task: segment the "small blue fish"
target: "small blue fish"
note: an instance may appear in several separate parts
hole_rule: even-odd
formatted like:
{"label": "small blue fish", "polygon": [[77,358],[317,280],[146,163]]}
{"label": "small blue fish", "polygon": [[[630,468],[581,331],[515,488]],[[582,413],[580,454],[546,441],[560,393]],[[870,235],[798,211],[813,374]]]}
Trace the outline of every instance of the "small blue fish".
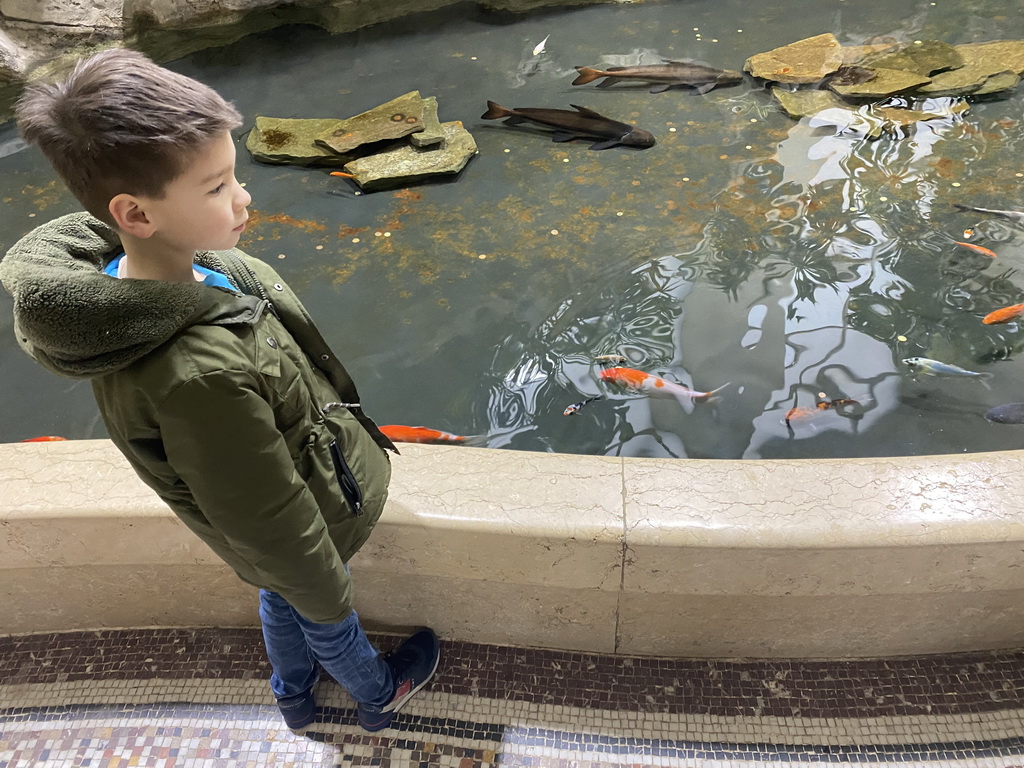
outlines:
{"label": "small blue fish", "polygon": [[957,366],[926,358],[917,357],[903,359],[902,362],[909,367],[912,373],[941,377],[962,377],[977,378],[983,380],[991,379],[994,375],[989,372],[976,372],[964,369]]}

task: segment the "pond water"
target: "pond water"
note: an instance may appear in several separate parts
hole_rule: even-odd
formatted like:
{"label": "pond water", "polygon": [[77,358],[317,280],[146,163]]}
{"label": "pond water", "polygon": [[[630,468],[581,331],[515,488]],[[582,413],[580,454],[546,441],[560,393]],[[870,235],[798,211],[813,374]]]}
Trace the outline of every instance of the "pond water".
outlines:
{"label": "pond water", "polygon": [[[246,121],[239,137],[238,177],[252,194],[253,221],[240,246],[273,264],[298,291],[355,377],[368,412],[381,424],[422,425],[480,438],[490,447],[591,454],[717,458],[848,457],[972,452],[1022,447],[1024,426],[991,424],[982,415],[994,405],[1024,400],[1019,325],[984,326],[980,318],[993,309],[1024,301],[1024,238],[1009,223],[955,209],[954,203],[1024,209],[1022,93],[1011,93],[973,104],[965,115],[917,124],[901,139],[870,140],[787,117],[753,79],[701,95],[687,88],[651,95],[647,86],[571,87],[574,65],[657,63],[663,58],[689,58],[737,70],[749,55],[830,30],[845,44],[933,39],[956,43],[1024,38],[1024,19],[1009,1],[791,0],[785,3],[692,0],[609,5],[514,16],[460,6],[336,36],[305,26],[280,27],[167,65],[209,83],[237,105]],[[348,117],[411,90],[438,97],[441,120],[462,120],[481,150],[455,181],[359,195],[324,169],[262,165],[251,161],[242,142],[255,117]],[[52,434],[73,438],[104,437],[87,382],[62,380],[43,371],[17,349],[10,326],[10,297],[0,296],[0,441]],[[35,150],[21,151],[15,128],[0,125],[0,250],[38,223],[78,208]],[[510,107],[587,107],[647,129],[658,139],[651,149],[590,151],[587,142],[554,143],[540,131],[479,120],[489,98]],[[717,401],[691,407],[610,390],[598,380],[594,355],[626,355],[628,365],[704,391],[726,384]],[[916,355],[995,374],[989,381],[912,376],[901,360]],[[859,403],[784,424],[787,412],[825,397]],[[972,225],[996,260],[952,244]],[[604,394],[572,418],[562,415],[568,404]],[[548,35],[545,54],[533,61],[532,49]]]}

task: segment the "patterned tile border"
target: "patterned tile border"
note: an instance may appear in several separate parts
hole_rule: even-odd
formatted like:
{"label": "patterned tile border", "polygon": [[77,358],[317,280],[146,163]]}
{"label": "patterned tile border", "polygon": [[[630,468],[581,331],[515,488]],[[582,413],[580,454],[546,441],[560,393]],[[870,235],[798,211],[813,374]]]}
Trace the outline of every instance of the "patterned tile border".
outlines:
{"label": "patterned tile border", "polygon": [[[445,642],[443,662],[434,683],[405,707],[389,730],[370,735],[357,728],[352,700],[329,679],[317,687],[320,715],[304,734],[285,729],[265,683],[268,673],[258,629],[112,630],[0,638],[0,768],[260,768],[264,766],[344,768],[489,768],[503,766],[547,768],[766,768],[770,765],[821,768],[822,764],[935,768],[1024,768],[1024,652],[1000,652],[874,661],[706,661],[630,658]],[[385,650],[400,638],[378,635],[373,639]]]}
{"label": "patterned tile border", "polygon": [[[937,715],[1024,709],[1024,651],[966,653],[952,656],[848,661],[731,661],[654,659],[444,642],[442,662],[432,689],[441,693],[592,709],[728,716],[822,718],[872,718],[927,714]],[[65,683],[80,680],[215,679],[264,680],[269,674],[258,628],[113,630],[0,637],[0,685]],[[375,642],[384,650],[397,642],[394,636],[374,635]]]}

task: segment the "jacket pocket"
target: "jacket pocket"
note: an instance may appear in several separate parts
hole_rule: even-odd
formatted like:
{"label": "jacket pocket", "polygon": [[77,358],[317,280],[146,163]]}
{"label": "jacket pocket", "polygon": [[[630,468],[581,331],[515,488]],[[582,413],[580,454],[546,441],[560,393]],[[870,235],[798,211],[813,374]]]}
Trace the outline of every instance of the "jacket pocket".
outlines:
{"label": "jacket pocket", "polygon": [[360,516],[364,513],[362,507],[363,501],[362,492],[336,440],[332,440],[328,447],[341,490],[344,497],[356,516]]}

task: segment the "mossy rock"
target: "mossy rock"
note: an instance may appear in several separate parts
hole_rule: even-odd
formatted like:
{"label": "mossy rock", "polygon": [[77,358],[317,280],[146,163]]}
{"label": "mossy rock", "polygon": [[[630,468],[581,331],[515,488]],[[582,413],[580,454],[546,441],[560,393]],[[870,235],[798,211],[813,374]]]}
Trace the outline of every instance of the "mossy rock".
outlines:
{"label": "mossy rock", "polygon": [[933,73],[956,69],[963,66],[964,60],[959,51],[953,46],[943,42],[934,40],[927,40],[909,44],[897,51],[872,55],[865,58],[860,64],[865,67],[905,71],[928,77]]}
{"label": "mossy rock", "polygon": [[363,189],[369,191],[400,186],[438,175],[452,175],[461,171],[478,150],[474,139],[458,120],[441,124],[444,134],[443,147],[422,149],[406,143],[388,150],[351,161],[345,165],[345,170],[355,175],[355,181]]}
{"label": "mossy rock", "polygon": [[246,147],[256,161],[278,164],[341,166],[352,158],[340,155],[314,143],[316,137],[328,131],[334,130],[341,121],[337,119],[297,119],[257,116],[254,125],[246,140]]}
{"label": "mossy rock", "polygon": [[424,129],[424,101],[418,91],[412,91],[350,118],[342,120],[315,138],[316,145],[339,154],[350,154],[362,145],[397,139]]}
{"label": "mossy rock", "polygon": [[790,91],[780,88],[772,88],[772,94],[779,102],[786,113],[790,116],[796,118],[814,115],[828,108],[841,108],[853,110],[853,107],[848,105],[828,90],[804,90]]}
{"label": "mossy rock", "polygon": [[745,70],[756,77],[776,82],[794,84],[813,83],[836,71],[843,63],[842,47],[832,33],[825,33],[765,52],[748,58],[743,66]]}
{"label": "mossy rock", "polygon": [[852,85],[843,85],[831,84],[830,88],[839,95],[850,98],[879,98],[912,90],[917,89],[931,82],[930,78],[906,71],[870,67],[875,73],[875,77],[865,82]]}
{"label": "mossy rock", "polygon": [[412,134],[409,139],[413,146],[420,147],[428,147],[443,143],[445,134],[438,117],[438,106],[436,97],[428,97],[423,100],[423,130]]}

